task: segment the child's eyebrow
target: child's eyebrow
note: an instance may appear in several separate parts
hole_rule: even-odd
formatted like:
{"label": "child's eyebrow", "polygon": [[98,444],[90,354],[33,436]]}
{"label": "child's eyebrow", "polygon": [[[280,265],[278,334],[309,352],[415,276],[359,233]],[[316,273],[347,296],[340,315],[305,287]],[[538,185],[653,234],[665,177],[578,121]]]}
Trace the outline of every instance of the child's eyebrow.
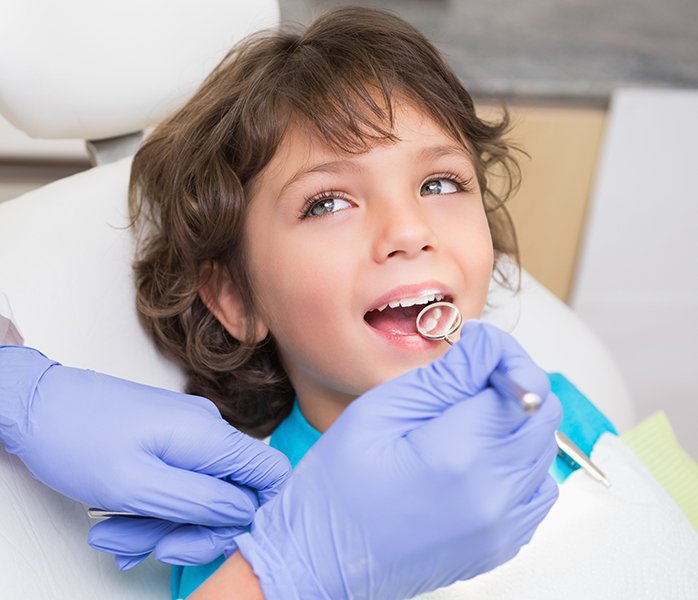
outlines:
{"label": "child's eyebrow", "polygon": [[339,159],[320,163],[308,168],[304,168],[295,173],[283,186],[280,191],[280,195],[289,187],[308,175],[315,173],[328,173],[332,174],[344,171],[360,171],[360,166],[350,159]]}
{"label": "child's eyebrow", "polygon": [[453,156],[459,158],[464,158],[468,160],[468,162],[472,162],[472,155],[467,148],[459,145],[444,145],[430,146],[420,150],[417,156],[417,160],[421,162],[433,161],[441,158]]}

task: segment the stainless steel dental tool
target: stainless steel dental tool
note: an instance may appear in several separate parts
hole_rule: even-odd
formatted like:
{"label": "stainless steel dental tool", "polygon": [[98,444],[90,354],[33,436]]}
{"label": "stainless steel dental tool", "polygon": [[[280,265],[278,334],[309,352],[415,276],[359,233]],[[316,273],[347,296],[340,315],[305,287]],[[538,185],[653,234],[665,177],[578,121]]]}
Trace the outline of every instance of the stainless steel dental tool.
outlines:
{"label": "stainless steel dental tool", "polygon": [[[416,327],[419,334],[426,339],[437,341],[444,341],[451,345],[455,342],[450,337],[462,326],[462,316],[460,311],[453,303],[443,301],[430,304],[420,311],[416,319]],[[534,414],[540,407],[542,400],[538,394],[528,391],[508,375],[499,370],[495,369],[490,376],[490,381],[498,390],[503,391],[513,398],[517,400],[521,408],[528,414]],[[596,480],[610,488],[610,483],[601,470],[563,433],[556,431],[555,436],[558,447],[558,455],[568,463],[577,464]]]}
{"label": "stainless steel dental tool", "polygon": [[87,509],[88,516],[93,519],[100,519],[118,516],[124,517],[135,518],[149,518],[142,515],[137,514],[128,512],[114,511],[105,510],[92,507]]}

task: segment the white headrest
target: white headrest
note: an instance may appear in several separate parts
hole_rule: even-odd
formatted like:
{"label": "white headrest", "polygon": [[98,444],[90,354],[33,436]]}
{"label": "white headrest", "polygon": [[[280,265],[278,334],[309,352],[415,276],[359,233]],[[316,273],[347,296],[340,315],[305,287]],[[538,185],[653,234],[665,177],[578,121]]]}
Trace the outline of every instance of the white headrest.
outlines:
{"label": "white headrest", "polygon": [[103,139],[139,131],[159,121],[186,100],[232,45],[251,32],[277,24],[279,20],[278,0],[256,0],[252,3],[233,0],[120,0],[116,2],[95,2],[91,0],[4,0],[0,28],[0,111],[16,127],[37,138],[62,138]]}

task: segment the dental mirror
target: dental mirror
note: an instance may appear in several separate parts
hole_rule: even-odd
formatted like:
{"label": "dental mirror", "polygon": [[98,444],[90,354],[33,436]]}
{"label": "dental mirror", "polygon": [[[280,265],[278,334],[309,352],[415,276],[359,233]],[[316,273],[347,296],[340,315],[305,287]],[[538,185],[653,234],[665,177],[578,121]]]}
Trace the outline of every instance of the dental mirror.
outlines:
{"label": "dental mirror", "polygon": [[462,316],[460,311],[453,303],[443,301],[430,304],[420,311],[416,319],[416,326],[419,334],[426,339],[434,341],[446,341],[449,345],[453,345],[453,341],[450,337],[459,329],[462,323]]}

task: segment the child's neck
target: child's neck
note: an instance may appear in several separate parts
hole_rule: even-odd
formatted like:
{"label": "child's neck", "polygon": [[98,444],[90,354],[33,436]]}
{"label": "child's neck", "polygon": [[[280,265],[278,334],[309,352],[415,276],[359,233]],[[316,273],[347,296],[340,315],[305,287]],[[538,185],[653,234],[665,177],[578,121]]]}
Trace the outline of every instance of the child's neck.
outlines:
{"label": "child's neck", "polygon": [[298,393],[298,400],[301,412],[310,425],[322,433],[324,433],[341,414],[348,404],[354,400],[356,396],[350,395],[334,398],[323,398],[311,393]]}

